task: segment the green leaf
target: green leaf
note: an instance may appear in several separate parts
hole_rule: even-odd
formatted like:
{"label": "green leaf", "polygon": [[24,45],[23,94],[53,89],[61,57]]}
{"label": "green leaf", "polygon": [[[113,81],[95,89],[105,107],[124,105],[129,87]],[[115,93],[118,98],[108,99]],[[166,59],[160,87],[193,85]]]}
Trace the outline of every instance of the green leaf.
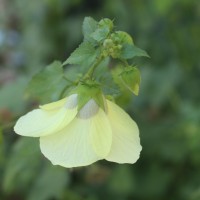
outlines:
{"label": "green leaf", "polygon": [[73,64],[80,65],[84,67],[90,67],[92,65],[96,58],[99,54],[99,50],[94,48],[89,42],[84,42],[79,45],[79,46],[70,56],[63,64],[64,65],[69,64]]}
{"label": "green leaf", "polygon": [[99,42],[107,38],[110,32],[112,31],[113,27],[113,23],[110,19],[104,18],[106,19],[102,19],[98,24],[98,28],[91,34],[92,38],[93,38],[97,41]]}
{"label": "green leaf", "polygon": [[62,196],[65,190],[66,183],[69,181],[69,177],[67,171],[63,168],[56,166],[55,166],[48,164],[40,173],[38,176],[38,177],[32,187],[31,190],[28,195],[27,200],[39,200],[56,199],[60,199]]}
{"label": "green leaf", "polygon": [[82,29],[84,37],[84,41],[91,42],[91,43],[95,43],[95,41],[91,36],[92,33],[95,32],[95,31],[98,27],[98,22],[96,21],[91,17],[85,17],[83,23]]}
{"label": "green leaf", "polygon": [[104,28],[99,28],[93,33],[91,35],[93,39],[99,42],[107,38],[107,37],[109,33],[110,32],[108,27],[102,27]]}
{"label": "green leaf", "polygon": [[63,77],[63,68],[61,62],[57,61],[54,61],[54,62],[41,71],[33,77],[31,81],[30,81],[26,91],[27,91],[28,95],[32,96],[41,101],[42,102],[49,102],[53,101],[58,100],[62,90],[67,84]]}
{"label": "green leaf", "polygon": [[149,57],[149,55],[143,50],[135,46],[135,45],[126,44],[124,45],[123,46],[121,54],[121,58],[126,59],[131,59],[137,56],[139,57],[143,56],[145,57]]}
{"label": "green leaf", "polygon": [[122,73],[120,75],[122,81],[126,88],[128,89],[136,95],[138,95],[139,91],[139,87],[141,79],[140,72],[136,67],[133,67],[129,66],[131,67],[126,67]]}

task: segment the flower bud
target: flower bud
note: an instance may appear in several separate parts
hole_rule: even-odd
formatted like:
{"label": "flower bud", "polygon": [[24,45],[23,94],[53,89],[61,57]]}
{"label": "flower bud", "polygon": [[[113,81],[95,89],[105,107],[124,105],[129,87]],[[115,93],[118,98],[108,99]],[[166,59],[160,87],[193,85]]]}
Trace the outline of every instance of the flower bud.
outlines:
{"label": "flower bud", "polygon": [[104,27],[104,26],[108,27],[110,31],[112,30],[114,26],[112,21],[110,19],[106,18],[105,18],[101,20],[100,19],[99,25],[100,27]]}

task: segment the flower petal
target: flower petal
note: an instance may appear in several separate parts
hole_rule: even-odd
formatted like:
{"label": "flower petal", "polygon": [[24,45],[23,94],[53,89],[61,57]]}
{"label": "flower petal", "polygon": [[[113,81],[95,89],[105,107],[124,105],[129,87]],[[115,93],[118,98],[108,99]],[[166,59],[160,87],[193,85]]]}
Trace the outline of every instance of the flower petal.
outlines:
{"label": "flower petal", "polygon": [[38,106],[41,107],[39,108],[47,111],[48,111],[61,108],[62,107],[66,104],[67,100],[67,98],[64,98],[58,101],[43,105]]}
{"label": "flower petal", "polygon": [[61,107],[65,107],[71,109],[77,106],[77,94],[73,94],[69,96],[69,97],[61,99],[61,100],[47,104],[38,106],[40,107],[40,109],[48,111],[50,111],[61,108]]}
{"label": "flower petal", "polygon": [[90,138],[94,149],[97,155],[101,157],[101,158],[105,158],[108,154],[110,151],[111,146],[112,142],[112,131],[110,126],[109,121],[105,113],[97,104],[93,99],[90,99],[80,111],[79,110],[78,117],[82,119],[86,119],[90,121]]}
{"label": "flower petal", "polygon": [[112,130],[107,117],[104,111],[100,108],[99,109],[98,114],[94,116],[93,120],[91,120],[91,129],[90,136],[92,143],[94,151],[95,149],[96,154],[102,158],[105,158],[109,153],[111,148],[112,142]]}
{"label": "flower petal", "polygon": [[100,159],[100,157],[96,155],[91,144],[90,138],[90,134],[88,133],[90,125],[89,121],[82,120],[77,118],[75,118],[69,125],[59,132],[59,133],[44,137],[40,137],[40,147],[43,154],[55,165],[60,165],[66,167],[75,167],[88,165]]}
{"label": "flower petal", "polygon": [[19,119],[16,124],[14,128],[14,130],[17,134],[25,136],[36,137],[48,135],[55,133],[55,132],[60,130],[73,120],[77,113],[77,108],[72,109],[68,109],[63,107],[64,108],[58,109],[60,110],[47,111],[40,109],[36,109],[28,113],[20,118]]}
{"label": "flower petal", "polygon": [[137,125],[125,111],[115,104],[107,100],[108,108],[108,117],[112,128],[113,136],[113,140],[110,153],[109,154],[106,158],[106,160],[115,162],[120,163],[135,163],[139,157],[142,148],[140,144],[139,131]]}
{"label": "flower petal", "polygon": [[66,127],[57,134],[52,135],[40,138],[40,147],[42,152],[52,163],[56,165],[60,165],[66,167],[72,167],[85,166],[103,158],[109,153],[111,145],[112,139],[111,129],[109,125],[108,120],[105,115],[102,109],[99,109],[97,113],[95,110],[95,114],[89,117],[88,112],[85,116],[83,109],[81,112],[81,116],[79,115]]}

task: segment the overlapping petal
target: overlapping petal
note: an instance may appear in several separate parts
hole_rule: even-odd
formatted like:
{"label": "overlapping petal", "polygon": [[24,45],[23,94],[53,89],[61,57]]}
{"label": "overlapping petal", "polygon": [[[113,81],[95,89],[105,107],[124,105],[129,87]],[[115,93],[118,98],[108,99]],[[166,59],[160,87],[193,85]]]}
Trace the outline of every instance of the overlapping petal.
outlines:
{"label": "overlapping petal", "polygon": [[[75,167],[88,165],[107,156],[110,150],[112,139],[111,129],[108,121],[103,110],[99,109],[90,115],[92,110],[84,114],[84,110],[66,127],[58,133],[56,134],[40,138],[40,147],[42,152],[53,164],[60,165],[66,167]],[[86,103],[86,107],[91,108],[94,106],[90,101],[89,106]]]}
{"label": "overlapping petal", "polygon": [[[43,105],[38,106],[40,107],[40,109],[44,110],[49,111],[57,109],[59,109],[65,105],[67,101],[67,98],[64,98],[58,101]],[[69,101],[69,98],[68,99]]]}
{"label": "overlapping petal", "polygon": [[77,113],[77,107],[72,108],[68,108],[65,106],[66,102],[65,100],[60,101],[45,105],[41,107],[43,109],[36,109],[28,113],[20,118],[17,122],[14,128],[15,132],[20,135],[27,136],[36,137],[48,135],[55,133],[63,128],[69,123],[73,120]]}
{"label": "overlapping petal", "polygon": [[139,130],[136,124],[125,111],[120,108],[120,107],[108,100],[107,99],[108,109],[108,113],[107,113],[110,124],[112,128],[113,135],[113,139],[110,153],[109,154],[106,158],[106,160],[115,162],[120,163],[135,163],[139,157],[142,148],[140,144],[139,131]]}
{"label": "overlapping petal", "polygon": [[85,166],[102,159],[119,163],[135,163],[139,157],[140,152],[142,148],[140,144],[139,131],[136,124],[127,113],[123,111],[120,107],[108,100],[105,100],[106,112],[91,98],[78,113],[77,108],[77,94],[73,94],[67,98],[62,99],[56,102],[40,106],[40,109],[33,110],[18,120],[14,128],[15,132],[21,135],[35,137],[40,137],[40,147],[42,152],[53,164],[68,167],[72,167]]}
{"label": "overlapping petal", "polygon": [[112,132],[111,127],[105,113],[102,109],[99,109],[99,111],[97,115],[91,120],[90,129],[91,127],[90,136],[92,143],[94,151],[95,149],[96,154],[102,158],[105,158],[109,153],[111,148],[112,140]]}

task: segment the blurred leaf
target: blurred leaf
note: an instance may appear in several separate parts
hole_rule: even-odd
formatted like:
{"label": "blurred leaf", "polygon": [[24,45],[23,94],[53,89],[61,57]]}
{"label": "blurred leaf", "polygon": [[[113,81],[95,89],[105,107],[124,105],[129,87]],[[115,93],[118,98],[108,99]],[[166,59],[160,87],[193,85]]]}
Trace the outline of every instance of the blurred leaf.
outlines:
{"label": "blurred leaf", "polygon": [[63,72],[63,68],[61,62],[57,61],[54,61],[54,62],[38,73],[34,76],[33,77],[29,84],[27,88],[27,92],[29,96],[30,95],[34,97],[42,102],[49,102],[53,101],[58,100],[63,89],[67,84],[63,77],[64,73]]}
{"label": "blurred leaf", "polygon": [[13,192],[17,190],[19,190],[23,192],[28,190],[27,189],[31,186],[30,185],[38,173],[38,169],[40,165],[41,160],[39,146],[38,141],[37,139],[27,138],[23,138],[25,137],[21,138],[13,145],[11,153],[8,157],[7,159],[6,168],[4,173],[3,184],[3,189],[7,194]]}
{"label": "blurred leaf", "polygon": [[89,42],[82,42],[77,49],[73,52],[72,53],[68,59],[63,63],[63,65],[70,64],[74,64],[79,65],[83,67],[90,67],[92,65],[99,53],[99,50],[94,48]]}
{"label": "blurred leaf", "polygon": [[[65,192],[63,200],[69,200],[67,199],[72,200],[83,200],[82,196],[80,194],[69,189],[66,189]],[[87,198],[86,200],[88,200]]]}
{"label": "blurred leaf", "polygon": [[135,188],[135,184],[131,170],[127,165],[118,165],[114,170],[112,174],[112,176],[108,184],[109,184],[109,187],[113,193],[114,192],[117,195],[124,195],[124,196],[128,195],[133,192]]}
{"label": "blurred leaf", "polygon": [[0,146],[2,144],[3,140],[3,136],[2,127],[0,125]]}
{"label": "blurred leaf", "polygon": [[3,174],[1,172],[2,167],[4,167],[5,163],[4,150],[5,144],[3,136],[3,131],[1,125],[0,128],[0,179],[1,181],[3,177],[2,176]]}
{"label": "blurred leaf", "polygon": [[[171,64],[166,68],[156,68],[152,69],[148,68],[142,68],[142,79],[143,77],[141,84],[141,91],[140,89],[141,95],[139,96],[143,96],[145,102],[147,97],[148,98],[148,102],[153,106],[155,107],[159,107],[163,105],[167,102],[173,101],[177,101],[179,97],[177,96],[179,96],[176,92],[176,88],[180,83],[183,71],[175,64]],[[175,107],[179,106],[180,102],[173,102],[175,105]],[[158,83],[162,83],[163,84],[158,84]]]}
{"label": "blurred leaf", "polygon": [[200,189],[198,186],[198,189],[197,189],[191,193],[190,194],[190,200],[199,200],[200,198]]}
{"label": "blurred leaf", "polygon": [[57,167],[59,166],[54,166],[50,164],[48,164],[40,173],[29,193],[27,199],[28,200],[44,200],[55,199],[60,199],[64,193],[66,185],[69,181],[69,177],[67,172],[65,168]]}
{"label": "blurred leaf", "polygon": [[10,83],[9,83],[1,88],[0,93],[0,109],[8,109],[8,110],[13,112],[20,113],[24,111],[25,110],[24,93],[25,88],[27,85],[27,78],[22,77]]}
{"label": "blurred leaf", "polygon": [[125,44],[125,46],[124,44],[122,50],[121,54],[121,58],[126,59],[131,59],[137,56],[139,57],[143,56],[145,57],[149,57],[149,55],[143,50],[139,48],[134,45]]}

